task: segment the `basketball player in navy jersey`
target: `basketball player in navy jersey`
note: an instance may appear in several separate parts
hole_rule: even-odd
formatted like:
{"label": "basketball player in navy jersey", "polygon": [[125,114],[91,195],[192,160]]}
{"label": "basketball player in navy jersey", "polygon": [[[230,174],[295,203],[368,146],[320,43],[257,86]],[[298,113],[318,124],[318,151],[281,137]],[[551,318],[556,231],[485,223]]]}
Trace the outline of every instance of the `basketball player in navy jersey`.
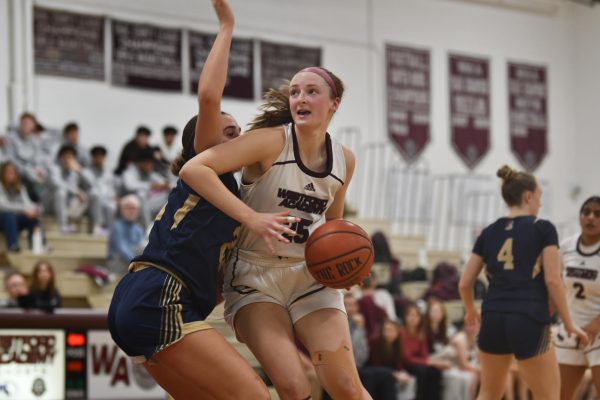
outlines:
{"label": "basketball player in navy jersey", "polygon": [[[134,259],[115,291],[109,311],[109,328],[116,344],[137,362],[143,363],[146,369],[163,388],[176,399],[270,399],[266,385],[235,349],[217,332],[204,321],[215,306],[218,267],[227,257],[240,225],[214,207],[180,180],[169,196],[167,203],[157,216],[150,234],[149,242],[142,255]],[[173,165],[174,173],[178,173],[181,166],[196,153],[239,135],[240,128],[232,117],[220,112],[220,101],[227,75],[227,64],[232,37],[234,18],[226,0],[212,0],[220,23],[220,28],[201,75],[198,90],[199,114],[188,122],[184,130],[182,155]],[[265,215],[263,219],[271,222],[275,233],[294,234],[283,223],[289,220],[286,212],[276,215]],[[225,173],[218,178],[233,196],[240,195],[232,173]]]}
{"label": "basketball player in navy jersey", "polygon": [[[353,400],[370,398],[360,381],[353,357],[349,330],[341,292],[318,283],[308,272],[304,258],[304,249],[310,233],[326,220],[342,218],[345,194],[356,163],[352,152],[330,138],[327,128],[340,103],[344,88],[342,82],[331,72],[319,67],[309,67],[298,72],[291,80],[289,86],[267,92],[261,113],[253,122],[248,133],[235,140],[209,149],[188,162],[182,169],[181,178],[203,197],[242,224],[235,255],[226,266],[224,291],[226,319],[234,328],[239,339],[246,343],[260,362],[282,400],[305,400],[311,397],[311,386],[297,351],[295,336],[309,350],[320,383],[333,399]],[[296,235],[278,235],[279,241],[271,242],[275,231],[265,223],[261,213],[286,211],[301,219],[291,225]],[[241,200],[229,192],[217,176],[242,168]]]}
{"label": "basketball player in navy jersey", "polygon": [[[565,326],[566,335],[575,334],[582,344],[588,341],[586,333],[572,322],[567,305],[560,270],[557,232],[552,222],[536,218],[540,207],[541,189],[532,175],[503,166],[496,174],[503,180],[502,195],[509,208],[509,214],[485,228],[477,239],[473,251],[464,269],[459,286],[461,297],[466,310],[465,323],[471,325],[481,321],[478,343],[481,368],[481,387],[478,399],[501,399],[514,354],[525,383],[531,390],[535,399],[560,399],[560,379],[555,350],[551,345],[550,326],[549,296]],[[485,265],[490,286],[482,304],[481,317],[476,309],[473,297],[473,285]]]}

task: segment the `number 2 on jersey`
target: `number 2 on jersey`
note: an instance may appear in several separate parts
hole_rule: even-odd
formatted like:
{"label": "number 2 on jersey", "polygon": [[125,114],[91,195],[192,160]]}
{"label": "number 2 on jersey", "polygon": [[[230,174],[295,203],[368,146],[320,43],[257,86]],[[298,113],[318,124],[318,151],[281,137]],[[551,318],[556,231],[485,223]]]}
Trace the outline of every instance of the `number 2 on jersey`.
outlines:
{"label": "number 2 on jersey", "polygon": [[498,261],[504,263],[504,270],[514,270],[514,258],[512,249],[513,247],[513,238],[507,238],[498,253],[497,258]]}

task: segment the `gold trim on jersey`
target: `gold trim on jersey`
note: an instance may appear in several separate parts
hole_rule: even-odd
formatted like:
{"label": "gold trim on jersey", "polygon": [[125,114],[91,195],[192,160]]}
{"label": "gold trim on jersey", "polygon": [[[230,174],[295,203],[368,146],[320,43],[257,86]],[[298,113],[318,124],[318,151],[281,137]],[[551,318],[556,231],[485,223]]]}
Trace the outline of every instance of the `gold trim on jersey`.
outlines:
{"label": "gold trim on jersey", "polygon": [[129,272],[137,272],[147,268],[155,268],[160,270],[171,276],[175,279],[184,287],[189,290],[189,288],[177,274],[172,271],[165,268],[160,265],[151,262],[145,261],[137,261],[135,262],[131,262],[128,269]]}
{"label": "gold trim on jersey", "polygon": [[164,205],[156,216],[155,219],[155,221],[160,221],[166,209],[167,203],[164,204],[166,205]]}
{"label": "gold trim on jersey", "polygon": [[198,331],[213,329],[214,329],[208,322],[204,321],[195,321],[188,323],[184,323],[183,328],[183,336]]}
{"label": "gold trim on jersey", "polygon": [[183,205],[176,211],[174,217],[174,221],[170,229],[172,230],[176,228],[183,218],[197,205],[201,198],[198,196],[193,194],[189,194]]}
{"label": "gold trim on jersey", "polygon": [[534,278],[541,273],[542,265],[542,254],[540,254],[537,259],[534,265],[534,267],[532,271],[532,279]]}
{"label": "gold trim on jersey", "polygon": [[161,328],[159,341],[159,345],[156,351],[157,353],[180,338],[182,335],[183,320],[181,316],[182,306],[179,302],[182,285],[172,276],[168,275],[163,284],[163,288],[160,300],[160,306],[162,311],[161,320]]}

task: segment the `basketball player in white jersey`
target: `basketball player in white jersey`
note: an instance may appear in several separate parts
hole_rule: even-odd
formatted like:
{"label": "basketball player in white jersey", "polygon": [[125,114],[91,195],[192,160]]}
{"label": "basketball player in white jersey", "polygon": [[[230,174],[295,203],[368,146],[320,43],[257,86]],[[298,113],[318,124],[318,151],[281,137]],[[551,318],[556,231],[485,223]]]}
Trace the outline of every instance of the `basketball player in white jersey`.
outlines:
{"label": "basketball player in white jersey", "polygon": [[[349,330],[341,293],[317,283],[307,270],[304,260],[304,247],[310,233],[326,220],[342,218],[345,194],[355,166],[355,158],[351,151],[332,140],[326,129],[340,103],[344,88],[342,82],[331,72],[319,67],[311,67],[302,70],[293,77],[288,86],[267,92],[261,114],[253,121],[249,132],[232,141],[207,150],[188,162],[180,173],[181,178],[202,196],[242,224],[242,232],[234,255],[226,268],[224,290],[226,319],[234,328],[239,339],[247,344],[259,361],[283,400],[310,399],[310,384],[299,357],[295,341],[296,336],[310,352],[320,383],[333,399],[355,400],[371,398],[360,383],[353,357]],[[230,193],[217,178],[221,173],[241,169],[242,173],[241,200]],[[286,221],[297,234],[285,237],[283,231]],[[266,213],[286,212],[287,217],[277,217]]]}
{"label": "basketball player in white jersey", "polygon": [[561,253],[563,265],[563,277],[565,285],[568,305],[574,324],[583,328],[591,339],[587,347],[581,346],[577,341],[575,336],[569,338],[564,332],[564,328],[561,324],[556,332],[555,341],[561,376],[561,400],[571,400],[587,368],[591,368],[594,383],[597,393],[600,393],[600,265],[600,196],[593,196],[586,200],[581,207],[579,219],[581,228],[581,233],[567,239],[561,243]]}

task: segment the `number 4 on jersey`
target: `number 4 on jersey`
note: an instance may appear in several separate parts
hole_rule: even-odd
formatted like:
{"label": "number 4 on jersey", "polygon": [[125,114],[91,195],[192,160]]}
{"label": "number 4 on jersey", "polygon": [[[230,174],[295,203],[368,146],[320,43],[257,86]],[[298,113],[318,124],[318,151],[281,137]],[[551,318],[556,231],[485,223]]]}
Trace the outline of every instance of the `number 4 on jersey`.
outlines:
{"label": "number 4 on jersey", "polygon": [[507,238],[498,253],[497,258],[498,261],[504,263],[504,270],[514,270],[514,258],[512,249],[513,247],[513,238]]}

